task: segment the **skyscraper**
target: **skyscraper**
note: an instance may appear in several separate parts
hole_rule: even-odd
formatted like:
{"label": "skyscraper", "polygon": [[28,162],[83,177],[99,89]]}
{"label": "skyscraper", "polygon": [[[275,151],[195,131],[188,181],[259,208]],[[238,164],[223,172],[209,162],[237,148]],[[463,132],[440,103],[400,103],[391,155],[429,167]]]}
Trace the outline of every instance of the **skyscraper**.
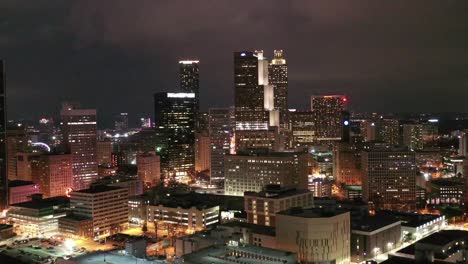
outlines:
{"label": "skyscraper", "polygon": [[411,149],[416,150],[422,150],[424,146],[423,135],[423,125],[421,124],[403,124],[403,144]]}
{"label": "skyscraper", "polygon": [[268,84],[268,62],[263,56],[263,51],[247,51],[243,52],[234,52],[234,59],[235,112],[236,126],[236,130],[267,130],[269,125],[274,125],[274,119],[270,117],[270,112],[273,118],[274,103],[274,95],[273,86]]}
{"label": "skyscraper", "polygon": [[159,145],[155,148],[161,158],[161,171],[164,176],[176,176],[183,177],[194,171],[195,158],[194,157],[194,149],[195,137],[194,133],[195,127],[195,113],[196,97],[195,93],[173,93],[161,92],[154,95],[155,111],[155,127],[157,135],[159,139]]}
{"label": "skyscraper", "polygon": [[115,130],[120,131],[124,131],[128,130],[128,113],[121,113],[116,116],[116,119],[114,123],[115,127]]}
{"label": "skyscraper", "polygon": [[199,94],[200,85],[199,82],[199,60],[182,60],[178,62],[180,71],[179,73],[180,79],[180,87],[182,92],[187,93],[195,93],[195,113],[198,113],[200,109]]}
{"label": "skyscraper", "polygon": [[283,50],[274,50],[274,58],[269,65],[269,72],[268,76],[269,82],[273,86],[274,94],[274,107],[279,111],[280,117],[280,124],[285,126],[287,121],[288,103],[288,67],[285,60],[283,56]]}
{"label": "skyscraper", "polygon": [[209,125],[208,125],[210,140],[210,154],[211,158],[210,179],[212,183],[217,182],[222,183],[224,180],[224,156],[230,153],[231,145],[231,140],[234,134],[235,121],[234,108],[230,107],[231,108],[209,108]]}
{"label": "skyscraper", "polygon": [[98,174],[97,151],[97,126],[96,109],[79,109],[75,106],[65,103],[61,109],[63,141],[68,152],[72,153],[73,169],[73,190],[79,190],[89,188],[90,184],[97,179]]}
{"label": "skyscraper", "polygon": [[311,96],[311,109],[314,113],[315,117],[315,123],[317,130],[317,140],[322,141],[328,141],[341,140],[342,136],[343,124],[343,111],[345,110],[345,106],[347,102],[347,98],[343,95],[325,95],[323,96]]}
{"label": "skyscraper", "polygon": [[7,125],[6,139],[7,159],[7,175],[9,180],[19,180],[17,173],[17,154],[21,152],[26,152],[28,145],[28,136],[25,129],[23,125],[19,124],[15,124],[11,125]]}
{"label": "skyscraper", "polygon": [[370,202],[378,209],[409,210],[415,209],[416,203],[416,177],[417,173],[415,152],[409,151],[405,148],[393,148],[386,145],[374,145],[361,153],[362,183],[363,197],[364,201]]}
{"label": "skyscraper", "polygon": [[6,93],[5,68],[3,60],[0,60],[0,210],[4,210],[8,205],[8,184],[7,171],[6,148]]}

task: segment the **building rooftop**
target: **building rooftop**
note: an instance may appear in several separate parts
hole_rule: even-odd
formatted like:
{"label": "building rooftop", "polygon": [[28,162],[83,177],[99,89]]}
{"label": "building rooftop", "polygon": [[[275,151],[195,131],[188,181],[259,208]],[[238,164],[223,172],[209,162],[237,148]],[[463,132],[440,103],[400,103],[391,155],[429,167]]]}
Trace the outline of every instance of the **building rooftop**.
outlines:
{"label": "building rooftop", "polygon": [[4,230],[13,228],[13,225],[5,224],[0,224],[0,230]]}
{"label": "building rooftop", "polygon": [[267,149],[246,149],[240,151],[235,154],[230,154],[227,156],[250,156],[271,157],[290,157],[295,155],[308,153],[304,151],[300,152],[285,152],[287,151],[281,152],[274,152]]}
{"label": "building rooftop", "polygon": [[278,215],[279,214],[292,216],[306,218],[325,218],[332,217],[346,213],[348,213],[348,211],[334,208],[327,208],[329,207],[321,208],[307,208],[307,209],[299,207],[293,207],[289,209],[280,212],[276,214]]}
{"label": "building rooftop", "polygon": [[9,181],[8,186],[9,187],[18,187],[23,186],[32,185],[35,183],[31,181],[15,180],[11,180],[13,181]]}
{"label": "building rooftop", "polygon": [[14,204],[11,205],[11,207],[18,207],[34,209],[42,209],[50,207],[64,205],[69,204],[69,198],[64,196],[56,196],[58,197],[54,197],[43,199],[34,199],[31,201]]}
{"label": "building rooftop", "polygon": [[268,226],[259,225],[245,222],[239,222],[233,221],[235,222],[229,222],[218,226],[221,227],[225,226],[228,227],[237,227],[246,228],[250,229],[252,233],[265,235],[270,236],[274,236],[276,235],[276,231],[274,227]]}
{"label": "building rooftop", "polygon": [[244,196],[248,196],[265,198],[274,199],[278,199],[282,198],[301,194],[309,193],[313,194],[310,191],[306,190],[297,190],[296,188],[292,188],[282,187],[279,185],[268,185],[266,186],[265,186],[264,190],[260,192],[246,192],[245,191]]}
{"label": "building rooftop", "polygon": [[90,188],[77,191],[73,191],[76,193],[84,193],[93,194],[110,191],[121,189],[123,189],[124,188],[111,186],[105,185],[94,185]]}
{"label": "building rooftop", "polygon": [[428,244],[432,245],[443,246],[452,242],[455,241],[463,239],[468,242],[468,231],[458,230],[443,230],[436,233],[430,235],[416,242],[419,244]]}
{"label": "building rooftop", "polygon": [[424,214],[411,213],[405,212],[390,211],[384,210],[385,211],[380,211],[379,214],[393,216],[397,218],[402,222],[402,226],[413,227],[417,227],[425,224],[442,217],[444,217],[440,215]]}
{"label": "building rooftop", "polygon": [[430,183],[431,185],[444,186],[463,186],[464,184],[463,182],[459,180],[449,179],[433,179],[435,180],[431,180]]}
{"label": "building rooftop", "polygon": [[373,216],[367,216],[363,218],[356,219],[351,223],[352,225],[352,230],[354,230],[366,232],[371,232],[390,225],[395,224],[401,222],[397,218],[390,215],[375,215]]}
{"label": "building rooftop", "polygon": [[[229,246],[213,246],[205,248],[187,255],[183,255],[184,262],[196,264],[203,264],[210,263],[214,264],[229,263],[260,264],[266,263],[289,264],[297,263],[296,258],[296,254],[288,252],[262,247],[250,245],[237,246],[239,247]],[[236,255],[236,253],[243,253],[245,254]]]}
{"label": "building rooftop", "polygon": [[196,192],[189,192],[191,193],[171,194],[166,196],[160,195],[156,200],[150,201],[150,205],[161,205],[166,207],[175,208],[179,207],[186,209],[193,207],[200,209],[211,208],[216,206],[220,206],[222,202],[221,199],[212,199],[216,196],[211,195],[195,193]]}

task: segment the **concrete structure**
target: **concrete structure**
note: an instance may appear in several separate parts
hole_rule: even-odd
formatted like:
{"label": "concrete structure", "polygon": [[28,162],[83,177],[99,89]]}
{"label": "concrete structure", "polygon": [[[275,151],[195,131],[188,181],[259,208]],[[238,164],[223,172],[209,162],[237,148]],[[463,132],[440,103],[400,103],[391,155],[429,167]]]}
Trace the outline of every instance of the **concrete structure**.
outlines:
{"label": "concrete structure", "polygon": [[137,171],[139,180],[143,182],[146,190],[156,185],[160,182],[161,178],[161,164],[160,157],[154,152],[146,152],[137,154]]}
{"label": "concrete structure", "polygon": [[73,155],[69,154],[50,154],[48,155],[42,155],[36,159],[38,161],[31,163],[31,169],[33,181],[39,185],[44,197],[49,198],[47,197],[61,196],[66,195],[67,190],[73,187]]}
{"label": "concrete structure", "polygon": [[308,173],[308,163],[311,158],[309,153],[301,152],[265,152],[254,151],[250,152],[242,152],[235,155],[227,155],[225,158],[225,195],[243,196],[245,191],[256,192],[261,191],[265,185],[272,184],[277,184],[286,187],[296,187],[299,189],[307,189]]}
{"label": "concrete structure", "polygon": [[423,125],[421,124],[403,124],[403,144],[413,150],[419,150],[423,149],[424,145],[423,136]]}
{"label": "concrete structure", "polygon": [[181,205],[173,207],[168,204],[150,205],[147,206],[148,222],[157,222],[161,221],[165,223],[192,230],[202,230],[210,226],[219,222],[219,218],[220,210],[218,206],[209,207],[205,205],[191,205],[182,207]]}
{"label": "concrete structure", "polygon": [[351,248],[352,260],[359,263],[365,260],[375,258],[375,256],[385,253],[399,247],[401,240],[401,222],[397,219],[393,217],[376,215],[377,216],[369,216],[357,219],[352,221]]}
{"label": "concrete structure", "polygon": [[141,225],[147,221],[147,207],[149,204],[149,198],[145,195],[139,195],[135,196],[130,196],[129,199],[128,203],[129,211],[129,222],[130,224],[134,224]]}
{"label": "concrete structure", "polygon": [[414,239],[419,239],[429,234],[429,233],[443,229],[445,226],[445,216],[427,214],[407,213],[403,212],[387,211],[380,211],[379,214],[394,217],[401,221],[402,238],[405,240]]}
{"label": "concrete structure", "polygon": [[32,196],[33,194],[37,194],[41,192],[40,187],[39,185],[30,181],[24,181],[17,180],[13,181],[10,181],[8,186],[9,190],[9,203],[12,204],[27,202],[32,200]]}
{"label": "concrete structure", "polygon": [[69,205],[69,201],[67,197],[56,197],[44,199],[39,195],[28,202],[20,203],[11,205],[7,215],[9,220],[13,222],[17,233],[24,235],[28,235],[32,237],[47,237],[58,232],[58,224],[59,218],[66,216],[66,209]]}
{"label": "concrete structure", "polygon": [[416,208],[416,175],[417,171],[415,157],[415,152],[404,149],[398,149],[382,145],[377,146],[372,146],[361,153],[363,197],[364,201],[371,203],[377,209],[412,210]]}
{"label": "concrete structure", "polygon": [[307,208],[313,206],[313,193],[306,190],[297,190],[294,188],[282,188],[278,185],[270,186],[267,185],[262,192],[244,192],[244,209],[247,213],[247,222],[250,223],[268,226],[275,226],[276,222],[276,214],[277,212],[286,210],[292,207],[302,207]]}
{"label": "concrete structure", "polygon": [[90,187],[92,188],[72,192],[70,199],[70,208],[73,215],[86,218],[91,218],[92,220],[93,231],[92,238],[97,239],[117,233],[126,228],[128,223],[128,191],[126,188],[114,187],[102,185],[97,185]]}
{"label": "concrete structure", "polygon": [[41,153],[37,152],[18,152],[16,156],[17,157],[16,166],[17,172],[16,170],[18,180],[27,181],[31,181],[33,180],[32,175],[32,164],[37,161]]}
{"label": "concrete structure", "polygon": [[88,188],[91,183],[97,179],[98,174],[97,147],[97,124],[96,109],[77,109],[77,107],[70,104],[64,103],[61,112],[62,122],[63,142],[67,150],[72,154],[73,164],[73,180],[72,185],[74,190],[79,190]]}
{"label": "concrete structure", "polygon": [[147,241],[142,238],[138,238],[140,239],[127,240],[125,243],[125,254],[133,256],[137,258],[146,258],[147,248]]}
{"label": "concrete structure", "polygon": [[350,213],[337,210],[329,210],[321,208],[308,209],[296,208],[292,208],[286,211],[278,212],[277,217],[276,232],[278,249],[297,253],[297,258],[300,263],[310,263],[345,264],[350,263],[351,259],[350,245],[351,233]]}
{"label": "concrete structure", "polygon": [[92,238],[94,233],[93,230],[93,222],[92,218],[81,216],[71,214],[66,216],[59,219],[58,224],[59,232],[64,235],[74,238]]}

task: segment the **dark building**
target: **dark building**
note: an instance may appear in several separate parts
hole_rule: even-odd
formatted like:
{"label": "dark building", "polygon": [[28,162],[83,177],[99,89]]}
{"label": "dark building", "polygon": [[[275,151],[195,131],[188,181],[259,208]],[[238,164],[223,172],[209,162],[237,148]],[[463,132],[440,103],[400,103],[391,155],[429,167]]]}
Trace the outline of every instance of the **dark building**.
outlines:
{"label": "dark building", "polygon": [[285,60],[283,56],[283,50],[274,50],[274,58],[269,65],[269,74],[268,76],[269,80],[269,84],[273,85],[274,93],[274,108],[278,110],[280,115],[280,124],[285,126],[287,122],[288,102],[288,67]]}
{"label": "dark building", "polygon": [[5,91],[6,87],[5,76],[5,69],[3,60],[0,60],[0,210],[4,210],[8,205],[8,184],[7,171],[6,148],[6,95]]}
{"label": "dark building", "polygon": [[70,104],[64,103],[61,111],[63,140],[64,144],[67,151],[72,154],[73,180],[73,189],[76,190],[84,189],[88,188],[91,183],[97,179],[98,173],[97,150],[97,124],[96,109],[80,109]]}
{"label": "dark building", "polygon": [[164,176],[184,176],[194,171],[195,157],[194,150],[195,136],[194,132],[195,128],[195,113],[196,97],[194,93],[170,93],[163,92],[154,94],[155,106],[155,127],[159,143],[156,147],[156,152],[161,156],[161,171]]}
{"label": "dark building", "polygon": [[411,210],[415,209],[416,203],[416,178],[417,170],[414,150],[410,151],[405,148],[393,148],[384,144],[372,146],[361,153],[363,199],[368,202],[373,203],[376,209]]}
{"label": "dark building", "polygon": [[116,132],[117,131],[124,131],[128,130],[128,113],[121,113],[117,115],[114,124]]}
{"label": "dark building", "polygon": [[343,95],[325,95],[321,96],[311,96],[311,109],[314,113],[316,126],[317,130],[317,140],[322,141],[334,141],[342,139],[343,129],[343,115],[347,101],[347,98]]}

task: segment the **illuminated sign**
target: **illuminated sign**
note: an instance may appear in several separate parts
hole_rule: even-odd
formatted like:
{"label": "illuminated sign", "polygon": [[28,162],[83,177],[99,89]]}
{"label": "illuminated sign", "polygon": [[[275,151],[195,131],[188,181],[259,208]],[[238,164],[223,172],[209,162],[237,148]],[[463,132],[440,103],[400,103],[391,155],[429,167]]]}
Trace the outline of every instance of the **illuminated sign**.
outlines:
{"label": "illuminated sign", "polygon": [[180,63],[178,64],[192,64],[199,63],[199,61],[197,60],[183,60],[178,62]]}
{"label": "illuminated sign", "polygon": [[167,97],[170,98],[195,98],[195,93],[167,93]]}

